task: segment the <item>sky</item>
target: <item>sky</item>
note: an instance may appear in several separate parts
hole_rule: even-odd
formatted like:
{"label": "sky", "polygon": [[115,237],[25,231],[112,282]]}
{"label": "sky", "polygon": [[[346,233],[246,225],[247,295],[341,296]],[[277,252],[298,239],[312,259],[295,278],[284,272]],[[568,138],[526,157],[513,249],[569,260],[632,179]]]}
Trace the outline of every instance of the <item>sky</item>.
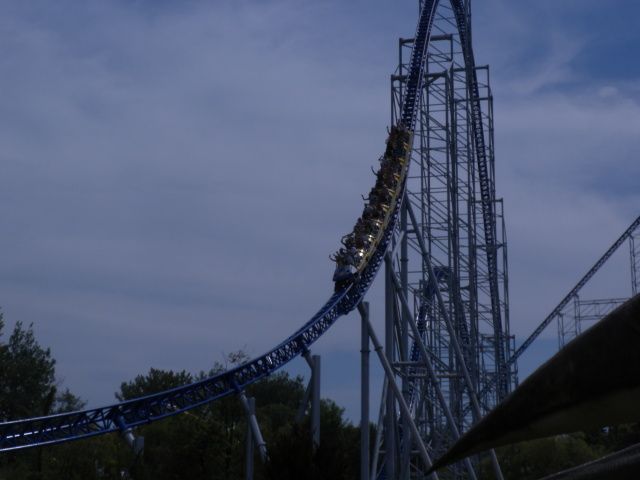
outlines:
{"label": "sky", "polygon": [[[141,0],[0,2],[0,303],[9,331],[16,320],[33,325],[39,342],[52,349],[60,382],[94,406],[111,403],[120,384],[153,367],[198,372],[240,348],[252,356],[262,353],[304,323],[330,295],[332,267],[328,257],[362,211],[361,197],[372,185],[370,169],[383,149],[389,117],[389,75],[395,67],[398,37],[412,36],[417,18],[416,1],[192,0],[181,2]],[[512,330],[521,342],[639,213],[640,143],[640,64],[636,60],[640,39],[638,2],[582,0],[519,2],[503,0],[473,0],[473,33],[476,64],[490,64],[495,106],[497,192],[506,202]],[[359,319],[353,314],[341,319],[313,350],[323,356],[323,393],[345,407],[350,418],[358,418]],[[586,293],[592,298],[630,295],[628,252],[626,244]],[[523,376],[555,351],[557,342],[553,324],[523,357]],[[304,362],[295,360],[290,372],[308,374]],[[381,310],[372,314],[380,331]]]}

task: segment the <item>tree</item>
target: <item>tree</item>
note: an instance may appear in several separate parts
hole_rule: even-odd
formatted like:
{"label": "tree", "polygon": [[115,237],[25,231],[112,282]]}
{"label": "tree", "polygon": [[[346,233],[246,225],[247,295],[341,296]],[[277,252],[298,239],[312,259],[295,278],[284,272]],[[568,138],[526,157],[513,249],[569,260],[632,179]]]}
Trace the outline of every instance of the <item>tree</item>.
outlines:
{"label": "tree", "polygon": [[[68,388],[60,391],[55,378],[55,361],[49,348],[42,347],[36,340],[32,324],[25,328],[21,322],[17,322],[7,342],[0,343],[0,419],[4,421],[50,414],[79,409],[84,406],[84,402],[73,394]],[[0,477],[4,480],[21,479],[75,478],[68,475],[57,476],[61,449],[57,448],[28,450],[2,454],[0,458]],[[0,312],[0,338],[4,327],[3,317]],[[74,470],[79,465],[75,461]],[[75,451],[73,457],[78,458]]]}
{"label": "tree", "polygon": [[[138,480],[148,479],[215,478],[236,478],[242,463],[242,456],[239,451],[242,438],[237,435],[237,424],[244,421],[238,403],[223,399],[214,404],[199,408],[138,429],[135,433],[145,437],[144,455],[131,470],[132,476]],[[138,375],[134,380],[122,383],[120,389],[116,394],[118,400],[125,400],[148,395],[193,382],[195,377],[185,371],[176,372],[151,368],[146,375]],[[202,379],[226,369],[227,365],[216,363],[208,373],[201,372],[196,379]],[[229,356],[229,361],[234,362],[244,359],[243,355],[235,353]]]}
{"label": "tree", "polygon": [[179,372],[166,371],[158,369],[151,368],[147,375],[138,375],[134,380],[127,382],[123,382],[120,387],[120,391],[115,393],[116,398],[120,401],[129,400],[135,398],[153,394],[182,385],[190,383],[193,381],[191,374],[183,370]]}
{"label": "tree", "polygon": [[269,445],[269,460],[265,467],[265,479],[270,480],[282,480],[306,478],[312,480],[349,480],[359,478],[359,456],[360,436],[359,429],[343,419],[344,410],[330,400],[322,399],[321,404],[321,440],[318,448],[314,449],[311,440],[310,422],[307,418],[303,424],[286,423],[273,436]]}
{"label": "tree", "polygon": [[72,393],[68,387],[63,390],[58,392],[56,396],[54,405],[52,413],[61,413],[81,410],[86,406],[86,402]]}
{"label": "tree", "polygon": [[[304,383],[301,377],[293,378],[281,371],[249,386],[245,394],[256,399],[256,412],[262,433],[267,443],[270,460],[264,467],[256,460],[256,478],[268,480],[272,478],[349,479],[358,478],[359,430],[346,422],[343,417],[343,410],[330,400],[321,400],[321,424],[322,438],[320,448],[313,451],[308,417],[300,424],[295,423],[295,417],[304,395]],[[152,479],[157,480],[189,478],[194,479],[218,479],[243,478],[247,423],[246,415],[238,398],[234,395],[174,417],[139,428],[136,433],[145,437],[145,451],[142,459],[131,472],[136,480]],[[189,373],[151,369],[148,374],[123,383],[117,397],[122,400],[145,395],[193,381]],[[195,379],[201,379],[215,374],[245,360],[247,356],[236,351],[228,357],[224,365],[218,363],[207,373],[201,372]]]}
{"label": "tree", "polygon": [[[248,426],[245,412],[236,394],[182,414],[138,428],[135,433],[145,437],[145,449],[142,457],[136,457],[119,435],[106,435],[74,442],[0,455],[0,480],[80,480],[90,479],[113,480],[122,478],[125,471],[136,480],[219,479],[242,478],[244,474],[244,460]],[[312,447],[309,417],[297,424],[295,418],[304,394],[304,379],[280,372],[247,387],[247,396],[256,398],[257,416],[272,459],[265,466],[256,461],[256,479],[268,480],[272,478],[355,479],[357,474],[359,445],[358,429],[344,421],[342,409],[330,400],[321,400],[321,446],[315,451]],[[0,343],[0,412],[3,420],[82,409],[85,403],[66,388],[59,388],[55,381],[55,362],[49,349],[44,348],[36,341],[32,325],[27,328],[17,323],[8,341]],[[151,368],[148,373],[122,383],[115,397],[122,401],[159,392],[216,374],[246,360],[244,352],[233,352],[224,364],[216,363],[210,371],[193,375],[185,371],[175,372]],[[0,336],[3,325],[0,314]]]}
{"label": "tree", "polygon": [[[500,448],[497,453],[505,479],[510,480],[535,480],[556,472],[596,459],[604,454],[604,449],[597,444],[587,444],[585,435],[581,433],[562,435],[519,443]],[[485,460],[482,465],[481,472],[481,478],[493,478],[489,461]]]}
{"label": "tree", "polygon": [[[11,420],[49,414],[54,407],[57,391],[55,380],[55,361],[51,355],[50,349],[41,347],[35,338],[32,325],[25,329],[21,322],[17,322],[8,342],[0,345],[0,420]],[[5,324],[0,314],[0,333]]]}

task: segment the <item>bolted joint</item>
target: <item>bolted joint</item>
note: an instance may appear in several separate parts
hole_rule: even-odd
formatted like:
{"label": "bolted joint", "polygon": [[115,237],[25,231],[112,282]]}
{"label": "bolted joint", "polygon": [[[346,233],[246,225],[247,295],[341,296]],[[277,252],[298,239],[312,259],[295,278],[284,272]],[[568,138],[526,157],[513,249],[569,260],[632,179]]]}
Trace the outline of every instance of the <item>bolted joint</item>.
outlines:
{"label": "bolted joint", "polygon": [[122,415],[118,415],[115,419],[115,422],[119,429],[121,435],[123,439],[132,450],[135,455],[138,456],[142,454],[144,449],[144,437],[134,435],[133,428],[127,425]]}

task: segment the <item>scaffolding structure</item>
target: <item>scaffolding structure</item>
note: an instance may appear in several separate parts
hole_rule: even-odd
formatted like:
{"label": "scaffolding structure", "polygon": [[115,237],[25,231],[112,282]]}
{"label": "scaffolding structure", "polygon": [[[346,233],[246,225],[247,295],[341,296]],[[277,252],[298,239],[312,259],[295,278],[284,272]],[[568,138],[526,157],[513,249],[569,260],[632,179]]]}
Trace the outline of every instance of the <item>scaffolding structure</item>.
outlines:
{"label": "scaffolding structure", "polygon": [[[567,343],[626,301],[629,297],[621,298],[587,299],[581,299],[578,291],[571,296],[573,301],[567,304],[557,317],[558,337],[558,345],[561,350]],[[637,219],[625,234],[628,239],[630,250],[630,264],[631,296],[637,296],[640,267],[640,226]],[[598,268],[602,266],[603,262]],[[607,259],[611,256],[612,252]]]}
{"label": "scaffolding structure", "polygon": [[[391,364],[414,422],[432,459],[439,457],[459,436],[510,392],[517,382],[516,364],[507,363],[515,348],[515,340],[509,329],[508,284],[508,260],[503,200],[495,197],[493,105],[488,66],[475,67],[480,106],[484,153],[487,165],[491,219],[487,222],[475,135],[478,127],[474,126],[472,93],[454,10],[448,2],[440,2],[437,8],[424,67],[425,81],[421,92],[407,187],[399,224],[386,259],[385,288],[385,353]],[[372,478],[378,473],[393,479],[424,478],[408,440],[409,420],[398,411],[393,392],[384,388],[379,425],[384,432],[375,444]],[[391,124],[395,125],[400,117],[413,39],[399,39],[399,65],[391,78]],[[447,478],[477,478],[475,459],[451,466]],[[496,478],[502,478],[495,454],[491,453]],[[465,2],[468,26],[470,22],[469,2]]]}
{"label": "scaffolding structure", "polygon": [[629,237],[630,253],[631,277],[631,281],[632,297],[638,294],[640,278],[640,232],[635,232]]}

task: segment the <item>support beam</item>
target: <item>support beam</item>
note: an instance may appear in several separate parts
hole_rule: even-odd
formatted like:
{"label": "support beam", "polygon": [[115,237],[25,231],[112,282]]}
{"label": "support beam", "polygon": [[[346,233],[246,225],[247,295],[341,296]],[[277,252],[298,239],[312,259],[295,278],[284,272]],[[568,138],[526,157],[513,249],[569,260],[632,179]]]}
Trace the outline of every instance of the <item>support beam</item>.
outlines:
{"label": "support beam", "polygon": [[[387,478],[396,479],[396,437],[395,433],[396,427],[396,415],[393,390],[388,388],[385,402],[386,408],[384,426],[385,473]],[[392,272],[387,266],[385,269],[385,347],[384,354],[389,362],[393,362],[395,358],[394,332],[395,322],[395,310],[393,290],[393,285],[391,279]],[[389,378],[389,382],[394,382],[393,375]]]}
{"label": "support beam", "polygon": [[132,428],[127,426],[122,416],[118,416],[116,419],[116,423],[120,430],[121,435],[123,439],[132,450],[134,455],[138,456],[142,454],[144,449],[144,437],[140,436],[135,436]]}
{"label": "support beam", "polygon": [[[421,337],[415,322],[409,321],[408,325],[412,332],[414,341],[418,346],[426,368],[428,376],[431,380],[439,402],[442,409],[445,415],[455,440],[460,439],[460,433],[454,420],[450,407],[445,398],[440,387],[435,371],[432,364],[426,347]],[[393,278],[399,299],[405,315],[411,318],[411,313],[405,293],[398,284],[395,275]],[[470,477],[473,480],[477,479],[474,469],[469,459],[465,459],[465,465]]]}
{"label": "support beam", "polygon": [[639,290],[640,276],[640,234],[632,234],[629,238],[630,252],[631,282],[632,296],[637,295]]}
{"label": "support beam", "polygon": [[[245,480],[253,480],[254,476],[254,447],[255,443],[253,437],[251,426],[250,422],[247,422],[246,445],[246,452],[245,475]],[[255,416],[255,398],[248,398],[249,410],[251,415]]]}
{"label": "support beam", "polygon": [[304,418],[305,413],[309,404],[311,396],[312,385],[312,381],[310,380],[306,388],[301,402],[295,417],[295,423],[301,424]]}
{"label": "support beam", "polygon": [[248,399],[244,391],[240,391],[239,394],[240,399],[247,415],[250,428],[262,462],[265,462],[267,458],[267,452],[266,443],[263,439],[255,413],[255,406],[252,412],[252,409]]}
{"label": "support beam", "polygon": [[[408,403],[409,399],[410,382],[408,377],[409,369],[406,363],[409,359],[409,329],[407,324],[412,322],[413,315],[409,312],[405,310],[400,312],[397,317],[400,321],[399,352],[399,359],[405,364],[401,367],[402,375],[402,391],[403,397]],[[403,235],[399,240],[400,246],[400,274],[401,288],[404,293],[408,292],[408,270],[409,266],[408,253],[408,242],[407,235]],[[411,449],[405,440],[405,444],[400,453],[400,480],[409,480],[410,472],[410,465]],[[403,233],[407,231],[407,215],[406,206],[402,205],[400,215],[400,229]],[[409,419],[404,416],[401,419],[403,432],[407,432],[410,428],[408,423]]]}
{"label": "support beam", "polygon": [[554,319],[561,313],[564,308],[572,299],[589,281],[602,266],[611,257],[624,241],[631,237],[635,230],[640,228],[640,215],[636,219],[591,268],[573,288],[554,309],[536,329],[520,346],[506,364],[510,365],[515,362],[518,358]]}
{"label": "support beam", "polygon": [[369,457],[370,441],[369,437],[370,427],[370,411],[369,406],[370,394],[369,389],[370,385],[369,366],[369,355],[370,355],[367,323],[369,320],[369,302],[361,302],[358,306],[358,310],[361,316],[361,409],[360,432],[361,449],[360,456],[360,480],[369,480]]}
{"label": "support beam", "polygon": [[[464,357],[455,332],[447,311],[442,294],[437,284],[436,285],[435,291],[439,308],[444,319],[449,336],[467,388],[473,410],[477,419],[482,417],[477,395],[475,391],[467,368],[464,359]],[[427,271],[430,278],[436,278],[430,256],[426,248],[422,236],[416,235],[422,253],[422,257],[427,267]],[[504,478],[494,450],[490,450],[490,454],[493,467],[498,480],[503,480]],[[405,197],[404,201],[407,206],[407,211],[414,229],[418,230],[418,223],[414,213],[409,199]],[[390,263],[391,259],[388,255],[385,260]]]}
{"label": "support beam", "polygon": [[[387,378],[389,390],[399,405],[402,413],[409,421],[410,431],[419,454],[423,462],[427,468],[431,468],[432,462],[425,445],[420,435],[417,427],[411,416],[409,407],[403,397],[400,389],[394,379],[394,375],[393,370],[375,333],[369,320],[365,321],[369,336],[382,366]],[[438,480],[438,475],[434,472],[430,477],[434,480]]]}
{"label": "support beam", "polygon": [[[383,383],[381,399],[379,411],[378,420],[376,427],[376,434],[370,467],[370,480],[378,480],[378,471],[377,469],[383,430],[384,428],[384,413],[386,409],[386,393],[388,389],[388,381],[386,375],[383,379]],[[368,335],[368,329],[367,331],[367,337]]]}
{"label": "support beam", "polygon": [[318,355],[312,355],[312,361],[313,365],[312,370],[312,384],[311,407],[311,423],[312,439],[314,448],[318,448],[320,444],[320,391],[321,381],[320,383],[321,375],[321,357]]}
{"label": "support beam", "polygon": [[305,359],[311,370],[311,376],[304,394],[302,402],[296,414],[295,421],[301,423],[308,406],[311,404],[310,414],[312,441],[314,449],[318,447],[320,443],[320,412],[321,398],[320,394],[321,382],[321,359],[319,355],[311,355],[310,350],[305,350],[302,356]]}

